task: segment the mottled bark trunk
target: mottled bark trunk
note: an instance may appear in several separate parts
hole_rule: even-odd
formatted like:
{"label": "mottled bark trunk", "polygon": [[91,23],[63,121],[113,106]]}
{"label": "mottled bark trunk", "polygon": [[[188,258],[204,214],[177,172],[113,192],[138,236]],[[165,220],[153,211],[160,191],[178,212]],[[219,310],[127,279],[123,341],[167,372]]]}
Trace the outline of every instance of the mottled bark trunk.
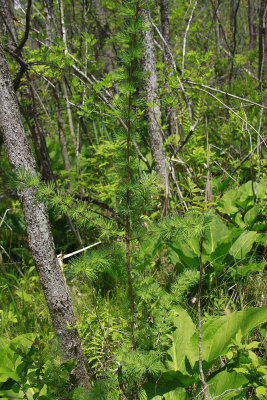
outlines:
{"label": "mottled bark trunk", "polygon": [[[157,91],[157,78],[155,64],[155,53],[153,31],[151,30],[145,30],[142,35],[143,37],[144,49],[143,64],[144,70],[147,74],[145,84],[145,92],[146,102],[150,104],[147,108],[148,130],[152,155],[155,166],[155,169],[160,178],[165,190],[166,199],[168,199],[169,191],[169,186],[168,167],[164,152],[160,125],[161,121],[161,113]],[[148,24],[150,14],[149,10],[142,10],[143,15]]]}
{"label": "mottled bark trunk", "polygon": [[45,19],[45,28],[46,34],[45,41],[46,45],[50,46],[52,42],[52,23],[53,9],[53,5],[51,1],[49,0],[43,0],[43,7]]}
{"label": "mottled bark trunk", "polygon": [[[169,17],[168,4],[168,0],[160,0],[161,22],[161,27],[162,35],[166,43],[167,44],[163,43],[163,56],[165,67],[165,76],[171,76],[172,74],[171,70],[173,69],[172,60],[170,52],[170,30]],[[172,107],[168,106],[166,108],[166,119],[168,126],[168,131],[169,135],[176,135],[176,124],[175,115]]]}
{"label": "mottled bark trunk", "polygon": [[257,27],[256,23],[257,15],[257,9],[258,9],[257,5],[258,1],[254,0],[248,0],[248,17],[249,37],[249,49],[251,50],[255,48],[256,48],[257,42]]}
{"label": "mottled bark trunk", "polygon": [[[67,148],[66,139],[64,134],[63,121],[60,106],[60,98],[58,86],[56,83],[55,96],[55,102],[57,121],[58,129],[59,139],[64,170],[67,171],[70,169],[70,165]],[[70,188],[69,183],[68,184],[68,188]]]}
{"label": "mottled bark trunk", "polygon": [[11,0],[1,0],[0,3],[0,13],[1,31],[9,48],[14,51],[16,47],[17,41],[17,37],[15,28],[14,23],[14,14],[13,16],[14,2]]}
{"label": "mottled bark trunk", "polygon": [[215,28],[216,46],[216,50],[218,55],[220,55],[221,48],[223,41],[220,24],[220,7],[221,5],[219,0],[217,0],[214,6],[214,18],[213,16],[215,23]]}
{"label": "mottled bark trunk", "polygon": [[108,20],[107,14],[105,9],[100,4],[99,0],[92,0],[92,2],[94,9],[97,25],[97,32],[99,44],[98,45],[98,52],[103,52],[105,60],[105,67],[107,72],[112,72],[114,69],[114,54],[111,45],[106,43],[110,36],[110,33],[107,20]]}
{"label": "mottled bark trunk", "polygon": [[66,104],[68,119],[70,133],[72,140],[73,145],[75,154],[76,156],[76,161],[77,171],[79,175],[81,172],[79,159],[80,159],[79,149],[78,142],[77,142],[75,134],[73,121],[72,114],[69,101],[67,87],[64,75],[62,74],[62,86],[66,103]]}
{"label": "mottled bark trunk", "polygon": [[43,180],[46,181],[52,181],[54,180],[50,157],[48,151],[42,125],[37,109],[36,100],[33,91],[29,88],[24,88],[20,91],[22,99],[22,105],[21,109],[24,117],[30,130],[35,151],[38,166]]}
{"label": "mottled bark trunk", "polygon": [[237,43],[236,39],[237,31],[237,13],[239,8],[240,2],[240,0],[231,0],[230,5],[230,27],[232,35],[231,52],[231,63],[229,75],[229,88],[231,85],[234,69],[234,61],[236,50]]}
{"label": "mottled bark trunk", "polygon": [[259,11],[259,62],[258,75],[261,82],[263,79],[264,68],[264,64],[267,63],[267,10],[267,0],[261,0]]}
{"label": "mottled bark trunk", "polygon": [[[72,384],[76,386],[81,385],[87,389],[89,386],[89,382],[83,359],[83,353],[79,337],[76,329],[67,329],[67,324],[74,326],[75,320],[70,297],[56,257],[54,244],[49,223],[48,214],[45,205],[41,202],[37,202],[35,196],[35,190],[31,188],[18,189],[18,194],[23,210],[28,236],[29,244],[49,310],[56,336],[58,338],[61,351],[64,359],[69,360],[76,360],[77,363],[71,374]],[[28,171],[36,174],[34,158],[31,152],[22,123],[16,98],[2,47],[0,43],[0,133],[3,138],[4,144],[10,164],[14,171],[24,167]]]}

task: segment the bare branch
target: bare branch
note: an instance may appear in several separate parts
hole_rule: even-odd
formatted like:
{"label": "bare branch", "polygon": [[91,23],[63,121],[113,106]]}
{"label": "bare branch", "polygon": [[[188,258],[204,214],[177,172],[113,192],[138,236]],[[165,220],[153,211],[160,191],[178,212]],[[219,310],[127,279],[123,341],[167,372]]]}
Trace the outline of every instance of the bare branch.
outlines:
{"label": "bare branch", "polygon": [[264,109],[267,109],[267,106],[265,106],[262,104],[257,103],[250,100],[230,93],[204,84],[196,83],[192,81],[188,81],[184,82],[187,83],[191,85],[198,86],[214,91],[219,93],[227,95],[227,96],[232,97],[245,102],[255,105]]}
{"label": "bare branch", "polygon": [[186,42],[187,36],[190,26],[193,16],[197,3],[197,0],[196,0],[192,9],[191,14],[188,21],[185,32],[184,36],[183,45],[183,49],[182,66],[182,77],[184,73],[185,60]]}
{"label": "bare branch", "polygon": [[31,10],[32,0],[28,0],[26,15],[26,25],[24,34],[23,38],[17,48],[16,51],[20,54],[25,44],[28,39],[30,27],[30,14]]}

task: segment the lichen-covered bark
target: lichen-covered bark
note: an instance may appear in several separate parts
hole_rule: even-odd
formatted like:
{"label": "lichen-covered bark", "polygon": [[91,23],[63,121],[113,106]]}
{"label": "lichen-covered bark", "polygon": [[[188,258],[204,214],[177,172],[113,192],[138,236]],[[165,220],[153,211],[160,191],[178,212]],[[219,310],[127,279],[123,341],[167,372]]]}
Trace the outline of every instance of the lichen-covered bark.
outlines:
{"label": "lichen-covered bark", "polygon": [[[75,321],[70,297],[65,284],[57,259],[49,222],[47,210],[44,204],[36,201],[34,189],[30,188],[18,190],[18,194],[23,210],[28,236],[29,244],[50,313],[55,333],[59,341],[60,348],[64,359],[69,360],[76,360],[77,364],[72,371],[72,384],[76,386],[81,385],[86,388],[90,387],[88,377],[83,360],[83,353],[79,337],[76,329],[67,329],[67,324],[74,325]],[[36,174],[34,159],[23,126],[16,98],[2,47],[0,43],[0,131],[11,167],[16,171],[22,167],[31,172]]]}
{"label": "lichen-covered bark", "polygon": [[[160,126],[161,120],[161,114],[158,94],[157,93],[157,78],[155,64],[155,53],[153,31],[151,30],[144,30],[143,33],[144,51],[143,62],[143,66],[146,73],[145,91],[146,97],[146,102],[150,105],[147,107],[148,127],[148,134],[149,134],[151,150],[156,172],[160,177],[165,189],[166,199],[169,193],[169,189],[168,168],[163,148],[163,143]],[[147,23],[149,20],[149,10],[142,10],[143,15]]]}

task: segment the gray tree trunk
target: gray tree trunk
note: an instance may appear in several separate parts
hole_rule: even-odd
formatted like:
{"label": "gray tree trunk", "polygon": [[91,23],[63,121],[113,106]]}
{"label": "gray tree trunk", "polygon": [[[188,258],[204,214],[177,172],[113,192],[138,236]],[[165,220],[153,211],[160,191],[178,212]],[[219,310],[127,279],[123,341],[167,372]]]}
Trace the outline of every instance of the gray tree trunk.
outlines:
{"label": "gray tree trunk", "polygon": [[[57,121],[58,129],[61,152],[63,163],[64,170],[67,171],[70,169],[70,164],[68,155],[66,139],[64,134],[63,121],[60,106],[60,94],[59,90],[58,85],[56,82],[55,97],[55,102]],[[68,181],[68,189],[70,189],[70,185]]]}
{"label": "gray tree trunk", "polygon": [[259,10],[259,63],[258,72],[259,80],[262,81],[264,74],[264,66],[267,62],[267,0],[261,0]]}
{"label": "gray tree trunk", "polygon": [[[71,300],[60,268],[56,257],[54,244],[49,223],[47,210],[44,204],[36,201],[34,188],[18,189],[18,194],[22,207],[28,235],[29,244],[49,310],[55,333],[59,341],[60,349],[65,360],[76,360],[77,364],[71,373],[71,378],[72,384],[76,386],[81,385],[85,388],[89,388],[89,381],[83,359],[83,353],[77,330],[75,328],[67,329],[67,323],[74,327],[75,321]],[[0,44],[0,131],[11,167],[15,171],[23,167],[28,171],[35,174],[36,172],[34,159],[23,126],[16,97],[13,88],[11,79],[1,43]]]}
{"label": "gray tree trunk", "polygon": [[248,17],[249,37],[249,48],[250,50],[256,48],[257,42],[257,24],[256,24],[258,9],[258,1],[252,0],[248,0]]}
{"label": "gray tree trunk", "polygon": [[105,59],[106,69],[107,72],[112,72],[114,69],[114,56],[111,44],[107,44],[106,42],[110,35],[108,23],[108,18],[106,10],[100,4],[99,0],[91,0],[94,8],[95,16],[97,24],[97,30],[99,41],[99,47],[98,51],[103,51]]}
{"label": "gray tree trunk", "polygon": [[[145,92],[146,102],[151,104],[147,107],[148,127],[148,131],[152,155],[155,166],[155,169],[160,178],[165,190],[166,199],[168,199],[169,193],[169,186],[168,167],[163,147],[163,143],[160,126],[161,122],[161,113],[159,101],[159,97],[157,93],[157,78],[155,64],[155,57],[154,36],[152,30],[144,30],[142,34],[143,38],[144,48],[143,64],[144,70],[147,74],[145,84]],[[142,10],[143,15],[148,24],[150,13],[148,10]]]}
{"label": "gray tree trunk", "polygon": [[38,166],[42,177],[45,182],[53,181],[54,179],[51,162],[48,151],[45,139],[43,128],[39,114],[37,109],[36,100],[35,96],[29,82],[29,88],[24,88],[20,91],[22,98],[21,110],[24,117],[30,130],[34,146]]}

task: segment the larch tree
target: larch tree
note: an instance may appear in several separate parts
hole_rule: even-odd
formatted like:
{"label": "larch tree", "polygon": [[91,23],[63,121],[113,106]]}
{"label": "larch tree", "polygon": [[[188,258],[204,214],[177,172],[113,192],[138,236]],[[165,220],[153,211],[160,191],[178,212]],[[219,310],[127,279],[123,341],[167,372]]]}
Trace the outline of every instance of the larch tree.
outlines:
{"label": "larch tree", "polygon": [[[59,346],[64,360],[75,360],[76,364],[71,373],[71,384],[74,386],[82,386],[89,389],[89,379],[85,368],[83,352],[79,336],[77,331],[74,327],[75,319],[71,300],[56,256],[54,243],[50,227],[47,209],[45,205],[41,202],[37,201],[35,190],[30,187],[18,187],[17,193],[22,206],[28,237],[29,244],[43,290],[53,325],[56,337],[58,338]],[[0,43],[0,134],[3,140],[8,159],[12,169],[16,173],[23,168],[30,174],[36,175],[35,161],[28,142],[22,122],[16,97],[2,46]]]}

